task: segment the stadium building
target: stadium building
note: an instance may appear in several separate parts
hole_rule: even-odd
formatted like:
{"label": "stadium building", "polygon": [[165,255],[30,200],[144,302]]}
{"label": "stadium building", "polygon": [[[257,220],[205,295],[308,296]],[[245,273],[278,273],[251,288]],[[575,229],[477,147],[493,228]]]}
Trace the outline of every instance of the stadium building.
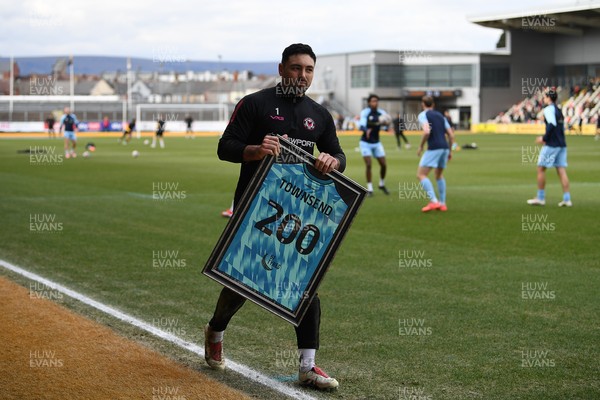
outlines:
{"label": "stadium building", "polygon": [[381,97],[380,106],[389,112],[402,114],[410,126],[410,116],[420,112],[420,98],[426,94],[434,95],[438,109],[448,109],[455,124],[462,129],[470,129],[471,125],[490,120],[523,99],[536,95],[548,86],[559,86],[570,89],[563,92],[561,99],[565,100],[577,86],[585,87],[600,77],[600,8],[588,4],[540,9],[530,11],[468,18],[470,22],[504,31],[494,51],[486,53],[431,52],[423,51],[390,51],[374,50],[325,55],[320,55],[314,82],[314,94],[327,102],[330,108],[345,116],[355,116],[364,108],[369,93],[376,93]]}
{"label": "stadium building", "polygon": [[[400,51],[370,50],[319,56],[314,80],[309,94],[327,107],[333,114],[345,116],[344,128],[356,128],[356,117],[365,105],[368,94],[375,93],[381,97],[380,106],[392,114],[401,113],[408,130],[418,130],[417,116],[421,109],[420,98],[428,93],[435,97],[438,110],[449,110],[453,123],[458,129],[482,132],[504,132],[505,127],[493,126],[484,122],[509,123],[521,133],[538,133],[529,127],[515,125],[535,120],[541,108],[541,93],[547,86],[561,86],[559,101],[565,106],[568,128],[589,124],[587,132],[591,132],[600,111],[600,8],[589,4],[471,17],[469,21],[485,27],[500,29],[496,49],[487,53],[409,50]],[[68,81],[67,63],[65,59],[53,67],[52,75],[31,76],[24,83],[17,80],[9,89],[10,75],[19,76],[18,66],[0,61],[0,91],[19,95],[0,96],[0,131],[44,131],[43,120],[52,114],[59,119],[63,105],[71,105],[89,130],[95,130],[104,115],[116,123],[115,130],[120,130],[122,121],[136,115],[139,129],[153,129],[155,114],[169,112],[178,123],[169,124],[172,129],[184,130],[183,115],[194,114],[195,129],[221,130],[226,122],[228,113],[242,96],[274,83],[270,78],[260,82],[208,82],[179,81],[172,76],[175,82],[146,82],[133,78],[129,102],[127,82],[116,82],[111,86],[104,82],[79,81],[74,83]],[[212,108],[199,107],[207,103],[215,104]],[[162,104],[168,104],[168,110],[162,110]]]}

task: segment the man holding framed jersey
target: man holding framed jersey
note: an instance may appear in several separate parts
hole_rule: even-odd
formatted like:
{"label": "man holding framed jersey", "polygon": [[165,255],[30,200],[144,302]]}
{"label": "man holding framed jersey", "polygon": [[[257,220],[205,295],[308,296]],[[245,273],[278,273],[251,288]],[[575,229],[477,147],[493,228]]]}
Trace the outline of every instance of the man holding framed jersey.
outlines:
{"label": "man holding framed jersey", "polygon": [[[293,44],[284,49],[279,67],[281,82],[275,86],[244,97],[236,106],[218,146],[218,155],[220,159],[241,164],[240,173],[233,203],[238,204],[246,188],[256,172],[261,160],[269,155],[279,156],[280,144],[276,134],[284,136],[291,142],[309,153],[314,154],[315,145],[320,152],[314,166],[322,175],[335,170],[342,172],[345,167],[346,158],[337,138],[334,120],[326,109],[305,95],[313,80],[316,57],[310,46],[303,44]],[[321,389],[332,389],[338,386],[337,380],[331,378],[315,365],[315,354],[319,347],[320,309],[320,299],[316,294],[299,326],[295,328],[300,360],[299,380],[301,384]],[[242,307],[247,299],[225,286],[221,292],[213,317],[205,329],[205,359],[212,369],[224,369],[225,364],[223,353],[223,334],[232,317]]]}

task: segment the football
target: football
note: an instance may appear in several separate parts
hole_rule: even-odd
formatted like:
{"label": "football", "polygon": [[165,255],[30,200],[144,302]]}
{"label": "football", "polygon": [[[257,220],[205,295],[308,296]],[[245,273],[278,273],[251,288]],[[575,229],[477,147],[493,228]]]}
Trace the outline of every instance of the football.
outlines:
{"label": "football", "polygon": [[133,150],[132,153],[132,157],[137,158],[139,155],[139,151],[135,150]]}
{"label": "football", "polygon": [[90,154],[90,152],[88,151],[84,151],[82,154],[83,157],[85,158],[89,158]]}
{"label": "football", "polygon": [[388,114],[380,114],[378,120],[380,124],[381,125],[389,125],[392,123],[392,119],[390,115]]}

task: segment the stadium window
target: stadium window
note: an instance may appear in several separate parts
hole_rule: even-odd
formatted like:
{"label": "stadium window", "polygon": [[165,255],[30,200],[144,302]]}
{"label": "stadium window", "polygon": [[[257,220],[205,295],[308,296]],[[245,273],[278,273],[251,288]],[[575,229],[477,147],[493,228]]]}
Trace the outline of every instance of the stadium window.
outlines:
{"label": "stadium window", "polygon": [[371,87],[371,65],[361,65],[359,66],[351,66],[351,88]]}
{"label": "stadium window", "polygon": [[428,87],[427,76],[427,66],[403,66],[403,86],[414,87]]}
{"label": "stadium window", "polygon": [[433,65],[428,67],[428,86],[435,87],[444,87],[451,86],[450,81],[450,66],[446,65]]}
{"label": "stadium window", "polygon": [[391,87],[400,87],[402,83],[402,66],[398,65],[375,65],[376,77],[375,76],[376,83],[376,87],[388,88]]}
{"label": "stadium window", "polygon": [[482,64],[481,69],[481,87],[510,87],[510,68],[509,64]]}
{"label": "stadium window", "polygon": [[472,65],[452,65],[450,71],[450,86],[461,87],[473,87],[472,73],[473,69]]}

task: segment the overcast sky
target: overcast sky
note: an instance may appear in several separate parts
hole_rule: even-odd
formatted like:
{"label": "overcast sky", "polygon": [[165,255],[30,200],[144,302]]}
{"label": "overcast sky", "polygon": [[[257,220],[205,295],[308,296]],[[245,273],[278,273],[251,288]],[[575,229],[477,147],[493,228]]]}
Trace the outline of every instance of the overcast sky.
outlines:
{"label": "overcast sky", "polygon": [[83,55],[127,56],[151,58],[156,55],[175,59],[210,60],[239,61],[265,61],[278,60],[284,47],[291,43],[300,42],[311,44],[317,55],[364,50],[443,50],[476,52],[493,50],[501,32],[494,29],[484,28],[467,21],[468,16],[494,15],[499,13],[546,9],[552,5],[599,4],[599,0],[504,0],[500,2],[477,0],[442,0],[416,1],[388,0],[310,0],[298,1],[234,0],[172,0],[168,1],[112,0],[93,1],[81,0],[0,0],[0,56]]}

